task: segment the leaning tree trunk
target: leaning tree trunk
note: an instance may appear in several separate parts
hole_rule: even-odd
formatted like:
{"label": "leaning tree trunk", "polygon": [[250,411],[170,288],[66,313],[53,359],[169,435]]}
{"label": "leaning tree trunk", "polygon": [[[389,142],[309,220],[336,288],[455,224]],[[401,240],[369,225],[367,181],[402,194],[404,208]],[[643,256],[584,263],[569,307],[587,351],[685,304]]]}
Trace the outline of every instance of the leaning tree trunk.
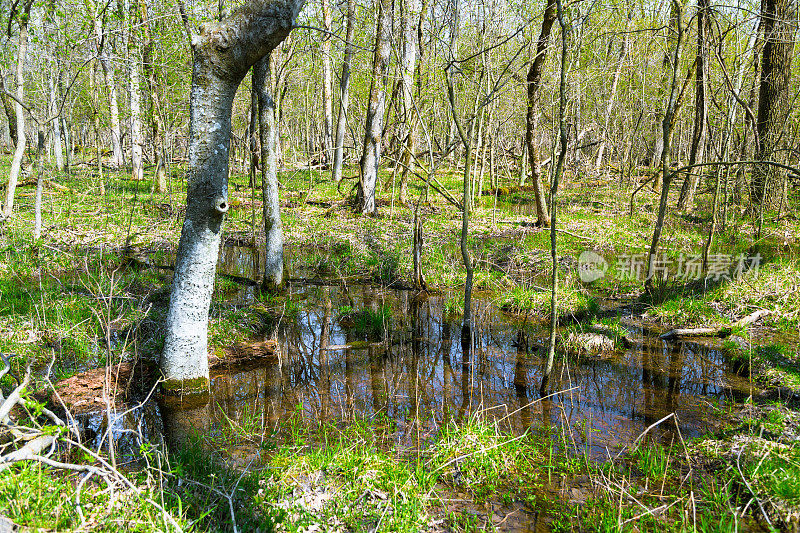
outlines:
{"label": "leaning tree trunk", "polygon": [[12,215],[15,192],[21,169],[26,143],[25,122],[23,113],[24,91],[24,67],[28,41],[28,21],[32,0],[25,5],[24,13],[17,17],[19,26],[17,66],[15,71],[16,81],[16,98],[14,106],[16,117],[17,140],[8,182],[6,194],[6,201],[3,207],[2,218],[7,218]]}
{"label": "leaning tree trunk", "polygon": [[207,343],[208,317],[224,216],[229,207],[227,185],[232,105],[237,88],[249,69],[278,45],[288,35],[304,0],[252,0],[223,21],[207,23],[202,34],[192,36],[193,71],[190,101],[190,129],[186,216],[177,253],[170,302],[166,322],[166,338],[161,360],[161,369],[164,375],[163,389],[168,394],[207,392],[209,383]]}
{"label": "leaning tree trunk", "polygon": [[[797,31],[797,9],[796,0],[763,0],[761,19],[764,42],[761,65],[761,76],[759,90],[757,125],[758,135],[755,160],[785,161],[784,147],[786,143],[784,129],[789,109],[789,92],[795,35]],[[785,172],[769,165],[756,165],[753,171],[750,198],[753,204],[762,208],[775,208],[780,204],[784,191]]]}
{"label": "leaning tree trunk", "polygon": [[543,17],[541,29],[536,48],[536,54],[530,66],[527,76],[527,107],[525,140],[527,147],[537,215],[537,224],[541,226],[549,226],[550,220],[542,177],[541,160],[537,138],[536,139],[538,122],[537,104],[541,82],[552,26],[556,17],[556,0],[548,0]]}
{"label": "leaning tree trunk", "polygon": [[371,88],[365,126],[364,146],[360,164],[361,173],[356,198],[356,210],[364,214],[376,213],[375,192],[380,163],[385,101],[386,74],[391,52],[390,39],[392,9],[388,0],[380,0],[379,11],[376,33]]}
{"label": "leaning tree trunk", "polygon": [[[703,163],[706,143],[708,114],[707,92],[709,76],[709,53],[710,15],[711,11],[710,0],[698,0],[697,27],[697,54],[695,64],[696,69],[695,74],[695,118],[690,155],[689,166]],[[693,207],[694,197],[699,181],[699,174],[691,170],[684,181],[681,189],[677,208],[690,212]]]}
{"label": "leaning tree trunk", "polygon": [[349,99],[350,71],[353,54],[353,44],[355,20],[355,0],[348,0],[347,5],[347,21],[344,58],[342,68],[340,87],[340,96],[335,139],[334,156],[332,174],[333,179],[337,183],[341,180],[342,176],[343,154],[343,148],[346,126]]}
{"label": "leaning tree trunk", "polygon": [[270,55],[265,55],[254,66],[253,86],[258,96],[259,130],[261,153],[262,198],[265,240],[265,260],[262,285],[269,291],[279,291],[284,286],[284,260],[283,253],[284,243],[278,193],[277,166],[277,153],[276,149],[278,136],[275,103],[272,97],[272,72]]}

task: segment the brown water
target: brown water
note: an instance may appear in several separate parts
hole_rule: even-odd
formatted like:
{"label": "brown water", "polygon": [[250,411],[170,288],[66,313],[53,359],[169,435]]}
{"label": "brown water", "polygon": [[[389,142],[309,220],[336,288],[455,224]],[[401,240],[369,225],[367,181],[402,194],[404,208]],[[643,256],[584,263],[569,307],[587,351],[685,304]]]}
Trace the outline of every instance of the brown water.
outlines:
{"label": "brown water", "polygon": [[[268,435],[279,431],[285,421],[297,417],[346,423],[355,419],[377,420],[394,430],[389,436],[400,448],[426,445],[445,421],[479,415],[491,417],[512,433],[570,427],[570,451],[601,461],[622,451],[652,424],[673,412],[675,417],[653,428],[648,435],[667,444],[680,435],[686,440],[714,430],[724,419],[728,405],[749,395],[748,383],[730,370],[717,348],[690,342],[668,343],[631,324],[629,333],[639,344],[603,360],[565,358],[557,361],[549,384],[553,395],[543,401],[539,396],[547,331],[504,314],[490,298],[475,297],[473,340],[468,354],[461,349],[460,318],[447,312],[448,296],[420,296],[413,292],[365,285],[325,285],[323,280],[296,280],[288,285],[290,306],[267,336],[278,339],[277,355],[261,363],[214,372],[211,381],[211,402],[195,408],[167,408],[150,401],[130,412],[91,416],[85,421],[96,446],[113,427],[117,453],[135,455],[143,441],[180,441],[192,430],[219,437],[232,425],[259,429]],[[224,247],[221,253],[222,269],[231,276],[251,279],[259,261],[252,255]],[[262,451],[258,444],[226,446],[226,454],[240,467],[259,463]],[[226,296],[227,302],[245,306],[253,297],[252,286],[242,285],[242,289]],[[616,311],[625,323],[633,323],[625,306]]]}
{"label": "brown water", "polygon": [[[211,402],[190,422],[215,436],[233,421],[277,430],[286,418],[299,415],[318,420],[379,419],[396,423],[395,443],[411,446],[422,432],[433,436],[443,421],[481,414],[499,421],[504,429],[516,433],[548,427],[572,427],[574,451],[601,460],[620,451],[649,426],[672,412],[676,417],[652,429],[648,434],[669,444],[678,434],[687,439],[712,431],[723,419],[727,405],[750,394],[747,382],[729,369],[719,349],[692,342],[667,343],[631,324],[629,334],[639,344],[604,360],[565,358],[557,360],[550,383],[551,396],[543,401],[539,395],[547,331],[504,314],[491,299],[475,297],[473,341],[468,354],[461,349],[460,317],[448,314],[448,296],[418,296],[414,292],[363,285],[328,285],[297,280],[288,285],[290,309],[265,336],[278,338],[277,355],[258,364],[217,371],[211,378]],[[247,247],[223,246],[220,255],[220,269],[231,276],[252,279],[259,260]],[[125,415],[126,420],[111,420],[112,425],[127,429],[144,424],[144,438],[154,438],[165,429],[152,402]],[[226,295],[226,301],[244,306],[253,299],[253,286],[244,284],[239,291]],[[108,427],[109,420],[97,415],[89,427]],[[372,318],[360,327],[356,316],[367,310]],[[624,322],[633,323],[625,306],[616,311]],[[166,426],[184,425],[173,420]]]}
{"label": "brown water", "polygon": [[[301,409],[307,416],[324,420],[380,417],[397,422],[397,443],[410,445],[417,432],[408,421],[420,419],[433,431],[443,420],[481,413],[500,420],[507,430],[518,433],[544,426],[568,425],[592,431],[573,431],[576,446],[598,460],[630,443],[650,424],[673,412],[678,420],[653,428],[652,435],[669,442],[679,429],[685,439],[701,435],[717,426],[727,401],[748,395],[747,383],[728,369],[719,351],[696,343],[670,343],[643,336],[640,328],[630,327],[631,337],[641,339],[640,345],[605,360],[577,360],[569,358],[557,361],[550,387],[556,393],[547,401],[540,401],[538,392],[544,357],[545,332],[513,321],[488,300],[476,298],[472,349],[467,355],[461,350],[459,318],[446,315],[446,296],[416,298],[413,292],[358,286],[346,288],[294,284],[289,288],[300,309],[294,317],[284,317],[278,329],[279,355],[267,365],[233,370],[212,378],[211,428],[214,432],[215,421],[261,413],[264,422],[274,425]],[[385,320],[388,333],[383,337],[370,337],[350,323],[348,309],[368,310]]]}

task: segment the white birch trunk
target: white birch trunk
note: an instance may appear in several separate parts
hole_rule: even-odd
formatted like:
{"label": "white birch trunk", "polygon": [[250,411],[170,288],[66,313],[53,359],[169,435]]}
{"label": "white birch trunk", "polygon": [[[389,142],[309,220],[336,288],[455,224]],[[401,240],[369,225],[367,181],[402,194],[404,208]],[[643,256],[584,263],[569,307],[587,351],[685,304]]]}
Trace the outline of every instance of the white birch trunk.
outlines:
{"label": "white birch trunk", "polygon": [[94,13],[94,24],[96,43],[96,51],[102,68],[104,79],[109,95],[110,130],[112,145],[112,158],[109,164],[115,168],[121,167],[124,163],[124,157],[121,140],[121,128],[120,121],[117,89],[113,66],[110,62],[106,53],[105,38],[102,23],[102,18],[96,14],[96,9],[92,3],[91,7]]}
{"label": "white birch trunk", "polygon": [[345,41],[345,49],[340,86],[340,97],[337,121],[332,176],[337,184],[342,178],[343,154],[349,99],[350,71],[353,53],[353,45],[355,18],[355,0],[348,0],[347,5],[347,24]]}
{"label": "white birch trunk", "polygon": [[332,21],[330,4],[330,0],[322,0],[323,20],[325,32],[322,37],[322,59],[323,81],[323,104],[324,120],[323,127],[324,147],[325,153],[324,158],[325,164],[329,163],[332,156],[333,144],[332,77],[331,72],[331,39],[330,32],[332,28]]}
{"label": "white birch trunk", "polygon": [[131,152],[132,176],[134,180],[142,180],[144,176],[143,155],[144,139],[142,129],[140,58],[138,51],[138,44],[135,36],[132,31],[129,37],[130,41],[131,52],[128,58],[129,76],[130,127],[131,135]]}
{"label": "white birch trunk", "polygon": [[403,49],[401,58],[402,104],[403,113],[400,137],[403,144],[403,153],[401,157],[401,174],[399,196],[399,201],[404,203],[406,195],[408,171],[413,167],[413,153],[415,149],[416,122],[413,97],[414,77],[416,70],[417,56],[419,48],[417,42],[420,6],[418,0],[405,0],[402,9],[401,27],[403,34]]}
{"label": "white birch trunk", "polygon": [[178,395],[207,392],[209,383],[207,342],[208,316],[224,217],[228,209],[227,183],[232,104],[238,86],[252,65],[269,53],[288,35],[304,0],[254,1],[235,11],[226,21],[207,24],[203,34],[192,36],[193,70],[190,104],[190,129],[186,216],[180,238],[166,323],[166,337],[161,359],[161,369],[165,379],[161,387],[167,395]]}
{"label": "white birch trunk", "polygon": [[17,136],[17,141],[10,171],[6,194],[6,200],[3,210],[3,218],[11,217],[13,210],[15,191],[21,170],[22,162],[26,145],[26,136],[22,102],[24,102],[24,67],[28,43],[28,31],[27,22],[31,4],[27,4],[24,16],[18,17],[19,25],[17,64],[15,73],[16,81],[16,98],[14,106],[16,116]]}
{"label": "white birch trunk", "polygon": [[390,57],[391,5],[387,0],[381,0],[380,4],[376,31],[372,78],[369,103],[365,126],[365,134],[363,151],[360,163],[361,171],[356,201],[356,209],[363,214],[370,214],[376,212],[375,192],[381,155],[384,112],[386,99],[385,90],[387,69]]}
{"label": "white birch trunk", "polygon": [[278,192],[277,167],[277,146],[278,130],[275,103],[272,97],[272,70],[271,57],[267,55],[260,59],[254,66],[253,84],[258,96],[259,124],[259,134],[261,142],[261,161],[263,212],[265,240],[265,260],[263,276],[263,287],[273,291],[278,290],[284,285],[284,258],[283,254],[284,244]]}
{"label": "white birch trunk", "polygon": [[[62,172],[65,167],[64,161],[62,133],[61,129],[60,118],[56,117],[52,122],[53,149],[55,153],[56,168]],[[50,115],[55,116],[59,107],[57,85],[53,79],[61,73],[55,73],[49,78],[50,100],[51,104],[50,109]]]}

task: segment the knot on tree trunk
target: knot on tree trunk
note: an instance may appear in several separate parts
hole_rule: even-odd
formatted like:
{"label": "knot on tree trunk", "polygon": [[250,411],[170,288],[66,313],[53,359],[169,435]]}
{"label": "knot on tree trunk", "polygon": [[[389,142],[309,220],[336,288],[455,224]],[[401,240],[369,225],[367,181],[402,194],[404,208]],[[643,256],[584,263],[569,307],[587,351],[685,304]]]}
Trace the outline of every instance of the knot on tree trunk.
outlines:
{"label": "knot on tree trunk", "polygon": [[225,214],[229,209],[229,203],[225,197],[219,197],[214,202],[214,210],[221,215]]}

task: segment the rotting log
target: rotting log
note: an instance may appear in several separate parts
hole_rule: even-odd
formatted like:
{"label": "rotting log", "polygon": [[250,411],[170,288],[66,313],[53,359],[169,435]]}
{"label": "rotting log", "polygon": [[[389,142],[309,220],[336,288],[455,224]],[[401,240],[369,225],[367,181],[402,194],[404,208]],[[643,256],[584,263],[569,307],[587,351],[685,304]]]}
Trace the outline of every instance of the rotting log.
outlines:
{"label": "rotting log", "polygon": [[682,337],[722,337],[729,336],[732,332],[735,329],[749,326],[762,318],[771,314],[771,310],[759,309],[729,326],[690,328],[678,328],[669,331],[659,336],[663,340],[673,340]]}

